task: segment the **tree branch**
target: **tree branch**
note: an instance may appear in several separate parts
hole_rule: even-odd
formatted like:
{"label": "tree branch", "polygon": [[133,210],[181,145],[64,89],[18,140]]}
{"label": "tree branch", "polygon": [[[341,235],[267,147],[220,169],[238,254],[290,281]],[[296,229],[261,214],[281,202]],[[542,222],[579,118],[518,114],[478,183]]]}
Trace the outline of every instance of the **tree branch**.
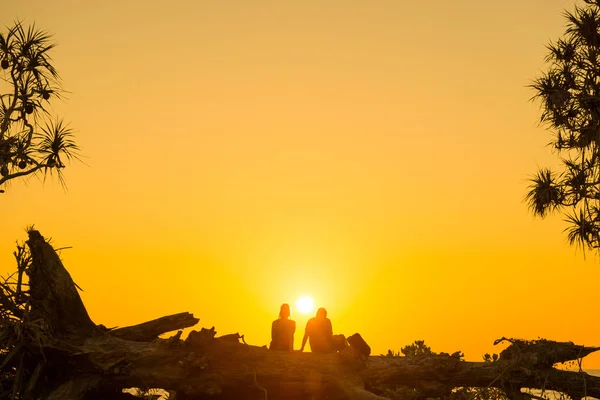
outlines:
{"label": "tree branch", "polygon": [[37,171],[45,167],[52,168],[53,166],[54,165],[44,164],[37,164],[35,167],[30,169],[31,170],[22,171],[7,175],[7,176],[0,178],[0,185],[11,179],[19,177],[28,175]]}
{"label": "tree branch", "polygon": [[155,340],[161,334],[193,326],[197,324],[199,319],[187,312],[176,314],[163,317],[137,325],[109,330],[108,332],[113,336],[121,339],[135,341],[145,342]]}

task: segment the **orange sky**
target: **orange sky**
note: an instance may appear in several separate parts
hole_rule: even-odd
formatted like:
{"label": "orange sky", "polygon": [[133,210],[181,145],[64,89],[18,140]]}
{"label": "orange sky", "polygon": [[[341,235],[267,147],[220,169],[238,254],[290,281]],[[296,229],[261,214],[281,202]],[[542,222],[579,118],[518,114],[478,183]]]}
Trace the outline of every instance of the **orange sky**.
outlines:
{"label": "orange sky", "polygon": [[[95,323],[123,326],[186,310],[223,334],[240,331],[251,344],[266,344],[280,305],[306,293],[328,309],[336,333],[361,333],[377,355],[423,338],[435,351],[463,350],[469,360],[479,360],[483,353],[497,351],[491,344],[498,336],[571,340],[579,344],[600,345],[596,287],[600,273],[598,258],[567,246],[560,215],[547,220],[533,219],[523,202],[529,176],[540,166],[556,165],[556,158],[546,146],[551,136],[537,125],[540,111],[527,85],[544,69],[545,45],[564,31],[563,9],[573,9],[573,0],[438,1],[231,1],[3,1],[0,7],[0,24],[7,25],[17,17],[52,32],[59,44],[53,55],[69,98],[54,105],[54,113],[64,116],[76,128],[86,164],[72,164],[66,171],[68,192],[55,181],[15,182],[1,198],[0,266],[12,271],[14,239],[25,239],[24,227],[33,223],[59,247],[74,246],[62,254]],[[298,347],[307,317],[296,314]],[[586,367],[600,369],[600,356],[589,360]]]}

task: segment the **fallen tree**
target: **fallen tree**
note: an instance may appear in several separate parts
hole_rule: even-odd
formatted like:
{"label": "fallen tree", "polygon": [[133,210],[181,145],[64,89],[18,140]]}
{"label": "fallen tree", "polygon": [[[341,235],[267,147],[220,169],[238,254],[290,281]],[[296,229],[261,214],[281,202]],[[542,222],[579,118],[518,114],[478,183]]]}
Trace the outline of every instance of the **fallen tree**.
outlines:
{"label": "fallen tree", "polygon": [[[167,340],[158,338],[160,334],[192,326],[199,321],[188,313],[176,314],[131,327],[110,329],[92,322],[72,280],[56,252],[38,231],[30,230],[27,245],[31,255],[26,254],[23,246],[15,253],[19,266],[14,282],[8,280],[1,286],[0,301],[2,308],[0,333],[3,346],[0,352],[1,393],[10,398],[63,400],[132,398],[123,388],[162,388],[174,394],[177,399],[380,399],[405,397],[407,388],[421,398],[450,396],[456,387],[499,388],[512,400],[536,396],[522,392],[523,388],[558,391],[576,399],[588,396],[600,398],[600,379],[582,372],[564,371],[553,367],[557,363],[580,359],[600,348],[542,340],[528,341],[501,338],[511,342],[495,362],[465,362],[456,354],[432,354],[408,357],[362,356],[351,348],[334,354],[293,353],[270,351],[263,347],[248,345],[239,334],[217,337],[214,328],[191,332],[185,340],[180,339],[181,331]],[[27,289],[22,275],[29,275]]]}

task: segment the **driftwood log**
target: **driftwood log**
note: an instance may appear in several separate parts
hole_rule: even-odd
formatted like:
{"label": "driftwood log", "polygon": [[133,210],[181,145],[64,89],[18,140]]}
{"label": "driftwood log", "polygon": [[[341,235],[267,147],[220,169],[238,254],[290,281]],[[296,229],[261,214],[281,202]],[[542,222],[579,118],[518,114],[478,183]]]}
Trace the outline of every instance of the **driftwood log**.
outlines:
{"label": "driftwood log", "polygon": [[129,327],[106,329],[112,336],[125,340],[145,342],[155,340],[162,334],[166,332],[174,331],[196,325],[200,321],[190,313],[184,312],[177,314],[163,317],[150,321]]}
{"label": "driftwood log", "polygon": [[556,363],[580,359],[600,348],[541,340],[532,342],[508,339],[511,343],[494,362],[465,362],[455,355],[442,354],[405,357],[374,356],[362,357],[358,351],[349,350],[333,354],[292,353],[272,351],[243,343],[243,337],[237,334],[216,337],[215,329],[194,331],[183,341],[179,333],[169,339],[158,339],[157,335],[195,325],[199,321],[188,313],[182,313],[126,328],[108,329],[92,322],[72,280],[56,252],[37,231],[31,230],[27,241],[32,257],[29,278],[30,311],[23,323],[22,344],[3,360],[16,366],[20,385],[13,393],[17,398],[63,400],[132,398],[131,394],[123,393],[124,388],[162,388],[174,394],[175,399],[346,399],[350,400],[400,398],[399,388],[417,389],[422,397],[446,397],[456,387],[500,388],[513,400],[532,396],[521,392],[522,388],[560,391],[577,400],[587,396],[600,398],[600,379],[581,372],[564,371],[553,368]]}

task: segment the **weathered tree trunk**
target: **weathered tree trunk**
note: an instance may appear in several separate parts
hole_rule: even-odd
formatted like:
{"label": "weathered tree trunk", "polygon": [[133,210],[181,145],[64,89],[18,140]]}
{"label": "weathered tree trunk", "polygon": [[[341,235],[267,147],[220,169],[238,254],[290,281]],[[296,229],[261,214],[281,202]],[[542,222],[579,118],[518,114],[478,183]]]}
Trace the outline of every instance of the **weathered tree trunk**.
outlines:
{"label": "weathered tree trunk", "polygon": [[102,329],[91,321],[70,276],[52,248],[37,231],[32,231],[28,242],[33,258],[30,276],[31,294],[31,315],[38,340],[26,343],[31,350],[25,358],[26,385],[20,391],[21,397],[68,400],[126,398],[121,389],[130,387],[161,388],[178,393],[176,399],[333,399],[364,400],[390,398],[398,387],[417,388],[423,396],[434,397],[446,396],[455,387],[493,387],[502,389],[512,398],[520,398],[520,388],[533,388],[559,391],[578,399],[588,396],[600,398],[600,378],[577,372],[560,371],[551,367],[556,363],[580,358],[599,349],[549,341],[529,342],[514,340],[495,362],[466,362],[447,354],[406,357],[375,356],[359,358],[350,350],[337,354],[293,353],[270,351],[265,348],[239,343],[237,334],[216,338],[214,329],[191,333],[184,342],[177,335],[170,339],[155,339],[159,334],[196,324],[198,320],[188,313],[177,314],[131,327],[112,330]]}
{"label": "weathered tree trunk", "polygon": [[47,334],[54,338],[66,340],[71,344],[79,344],[84,339],[101,335],[100,329],[92,322],[72,280],[70,275],[64,267],[59,257],[50,244],[46,242],[38,231],[30,231],[27,243],[30,249],[32,257],[32,263],[29,276],[31,309],[31,320],[44,321]]}

